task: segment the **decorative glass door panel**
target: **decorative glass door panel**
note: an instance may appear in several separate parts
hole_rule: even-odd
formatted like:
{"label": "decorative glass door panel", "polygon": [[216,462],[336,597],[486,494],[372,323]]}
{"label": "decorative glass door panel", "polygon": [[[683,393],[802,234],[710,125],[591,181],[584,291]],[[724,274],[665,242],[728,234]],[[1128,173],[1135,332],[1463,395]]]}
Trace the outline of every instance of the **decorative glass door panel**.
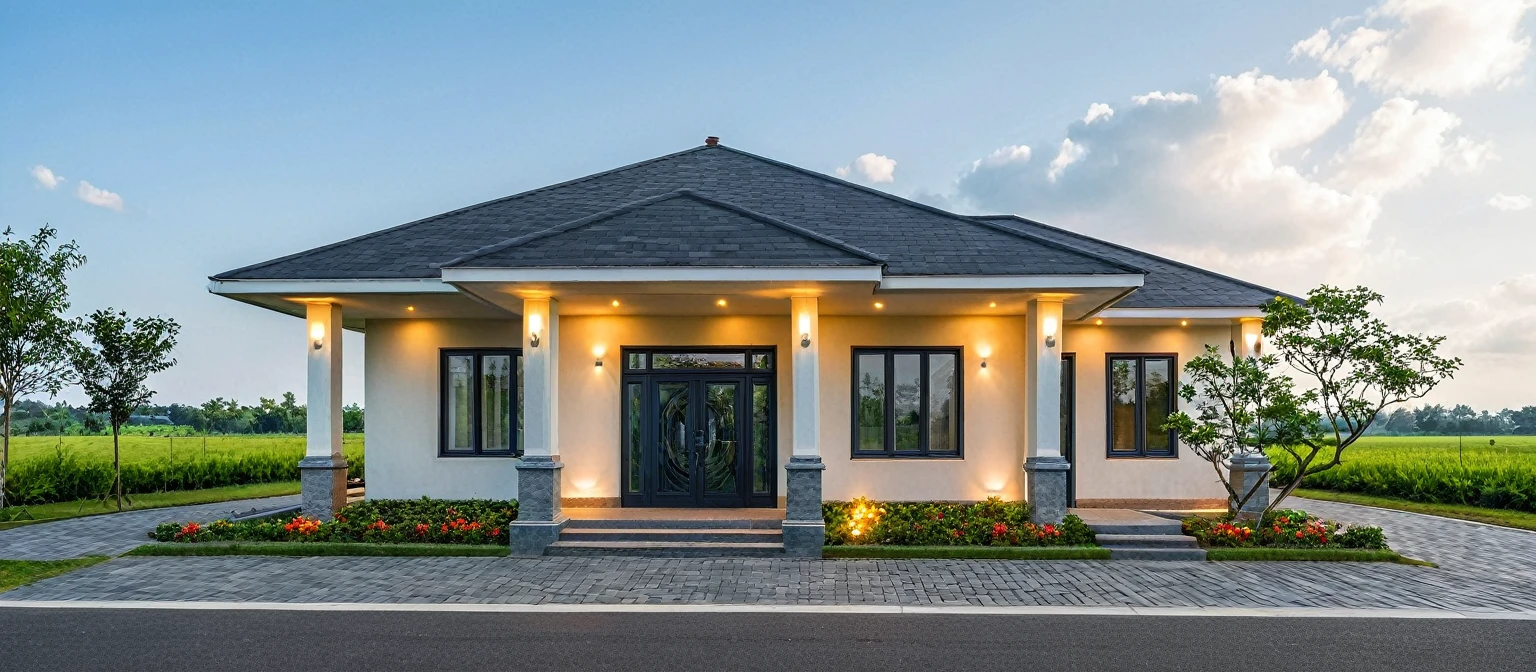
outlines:
{"label": "decorative glass door panel", "polygon": [[702,460],[704,489],[707,494],[736,494],[740,492],[739,484],[738,453],[741,447],[738,438],[739,407],[742,401],[741,382],[704,382],[706,404],[704,423],[705,441]]}

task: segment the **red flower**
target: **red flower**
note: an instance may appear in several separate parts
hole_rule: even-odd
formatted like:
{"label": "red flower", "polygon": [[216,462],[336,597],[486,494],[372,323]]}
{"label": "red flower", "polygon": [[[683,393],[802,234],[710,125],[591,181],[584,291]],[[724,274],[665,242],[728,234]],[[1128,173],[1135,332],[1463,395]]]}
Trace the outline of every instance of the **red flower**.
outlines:
{"label": "red flower", "polygon": [[1007,533],[1008,529],[1006,524],[999,522],[993,526],[992,534],[995,537],[1001,536]]}

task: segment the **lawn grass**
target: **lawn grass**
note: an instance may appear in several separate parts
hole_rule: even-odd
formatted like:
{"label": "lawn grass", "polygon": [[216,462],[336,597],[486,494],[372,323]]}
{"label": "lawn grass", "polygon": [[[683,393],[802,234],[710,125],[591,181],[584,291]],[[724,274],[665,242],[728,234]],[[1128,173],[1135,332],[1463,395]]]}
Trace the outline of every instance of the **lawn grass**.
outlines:
{"label": "lawn grass", "polygon": [[[124,464],[174,460],[179,461],[196,457],[233,456],[255,452],[291,452],[302,455],[305,448],[305,435],[256,434],[238,435],[155,437],[133,434],[120,437],[121,458]],[[11,438],[10,455],[12,465],[53,453],[60,445],[81,459],[110,461],[112,454],[112,436],[16,436]],[[350,457],[364,450],[364,435],[360,433],[344,434],[343,442],[345,453]]]}
{"label": "lawn grass", "polygon": [[1207,553],[1207,561],[1310,561],[1333,562],[1384,562],[1435,567],[1434,563],[1405,557],[1393,551],[1387,550],[1371,550],[1328,548],[1309,549],[1305,548],[1208,548]]}
{"label": "lawn grass", "polygon": [[923,559],[1002,559],[1025,560],[1069,560],[1110,559],[1109,549],[1089,546],[1051,547],[956,546],[904,546],[882,545],[854,545],[850,546],[828,546],[823,549],[823,558]]}
{"label": "lawn grass", "polygon": [[[290,481],[212,488],[197,490],[139,494],[131,496],[131,504],[125,500],[125,511],[221,502],[296,494],[301,489],[298,481]],[[38,523],[99,514],[116,513],[115,499],[109,499],[105,508],[99,500],[88,500],[16,507],[8,507],[2,511],[8,516],[17,515],[23,507],[33,518],[0,522],[0,530]]]}
{"label": "lawn grass", "polygon": [[152,543],[141,546],[125,554],[129,556],[214,556],[237,555],[288,556],[300,557],[317,556],[474,557],[504,557],[509,555],[510,548],[501,544],[479,545],[437,544],[390,544],[334,542],[212,542],[208,543]]}
{"label": "lawn grass", "polygon": [[1472,521],[1520,529],[1536,531],[1536,513],[1502,509],[1495,509],[1459,504],[1444,504],[1417,502],[1399,498],[1311,489],[1297,489],[1293,495],[1305,498],[1398,510]]}
{"label": "lawn grass", "polygon": [[25,560],[0,560],[0,593],[41,580],[93,565],[109,559],[105,556],[87,556],[89,557],[60,560],[31,561]]}

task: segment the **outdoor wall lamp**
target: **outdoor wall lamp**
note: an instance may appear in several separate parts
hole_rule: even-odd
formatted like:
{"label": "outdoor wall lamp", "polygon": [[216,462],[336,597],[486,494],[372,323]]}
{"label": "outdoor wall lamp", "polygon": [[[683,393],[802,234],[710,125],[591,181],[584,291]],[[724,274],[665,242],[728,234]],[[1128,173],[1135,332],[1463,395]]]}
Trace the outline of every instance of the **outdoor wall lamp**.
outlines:
{"label": "outdoor wall lamp", "polygon": [[313,348],[317,350],[323,348],[325,330],[324,326],[321,322],[312,323],[310,334],[313,344]]}
{"label": "outdoor wall lamp", "polygon": [[605,351],[604,346],[596,346],[593,348],[593,352],[595,359],[595,367],[599,368],[603,367],[603,358]]}
{"label": "outdoor wall lamp", "polygon": [[978,353],[981,358],[980,368],[985,369],[988,367],[987,359],[992,355],[990,347],[986,346],[982,346],[978,348]]}
{"label": "outdoor wall lamp", "polygon": [[799,318],[799,323],[801,334],[800,344],[802,348],[808,348],[811,342],[809,333],[810,327],[810,318],[808,314],[801,314]]}
{"label": "outdoor wall lamp", "polygon": [[1256,355],[1259,354],[1260,348],[1259,339],[1259,335],[1255,333],[1249,333],[1244,336],[1248,350],[1252,352]]}
{"label": "outdoor wall lamp", "polygon": [[530,343],[532,348],[538,348],[540,344],[540,333],[542,330],[542,316],[537,313],[533,313],[528,316],[528,320],[530,333]]}
{"label": "outdoor wall lamp", "polygon": [[1054,348],[1056,344],[1056,339],[1057,323],[1055,317],[1045,317],[1043,323],[1043,330],[1045,334],[1045,343],[1048,348]]}

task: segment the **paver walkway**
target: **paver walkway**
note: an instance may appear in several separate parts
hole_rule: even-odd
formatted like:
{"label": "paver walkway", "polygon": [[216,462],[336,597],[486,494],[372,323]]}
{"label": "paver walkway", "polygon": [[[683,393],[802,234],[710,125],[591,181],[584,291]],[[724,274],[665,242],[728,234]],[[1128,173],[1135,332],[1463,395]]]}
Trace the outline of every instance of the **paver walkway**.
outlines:
{"label": "paver walkway", "polygon": [[162,522],[210,521],[229,516],[231,512],[298,504],[299,495],[278,497],[231,501],[209,504],[172,507],[89,516],[24,526],[0,532],[0,559],[44,560],[78,557],[89,555],[117,555],[148,542],[147,533]]}
{"label": "paver walkway", "polygon": [[1528,585],[1536,585],[1536,532],[1480,524],[1464,521],[1350,504],[1292,497],[1284,506],[1301,509],[1319,516],[1346,522],[1382,526],[1391,547],[1403,555],[1434,562],[1461,574],[1489,578],[1522,580]]}

